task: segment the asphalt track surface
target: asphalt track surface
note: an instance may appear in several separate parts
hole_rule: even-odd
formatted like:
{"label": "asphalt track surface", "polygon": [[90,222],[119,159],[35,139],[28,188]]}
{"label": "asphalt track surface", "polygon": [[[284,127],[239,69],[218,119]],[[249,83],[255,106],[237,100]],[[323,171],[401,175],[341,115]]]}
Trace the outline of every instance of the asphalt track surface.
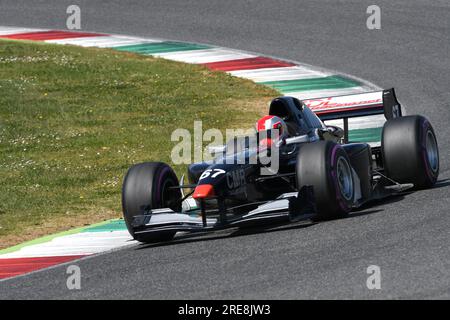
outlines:
{"label": "asphalt track surface", "polygon": [[[82,30],[145,36],[208,43],[286,58],[351,74],[370,81],[382,87],[395,87],[399,98],[410,114],[421,113],[430,119],[438,135],[441,165],[440,181],[434,189],[413,193],[355,213],[346,219],[317,224],[290,226],[277,231],[229,235],[224,233],[179,241],[169,245],[151,246],[136,246],[78,261],[82,274],[82,290],[67,290],[65,265],[0,282],[0,298],[47,298],[51,299],[74,298],[226,299],[255,298],[282,299],[360,298],[365,299],[392,298],[450,298],[450,182],[449,178],[450,124],[450,4],[446,1],[375,1],[382,9],[381,30],[367,30],[366,25],[366,8],[374,1],[287,1],[277,2],[269,0],[235,1],[206,0],[114,1],[76,1],[82,9]],[[34,1],[0,0],[0,25],[65,29],[66,7],[74,1]],[[378,265],[381,269],[381,290],[369,290],[366,286],[368,265]]]}

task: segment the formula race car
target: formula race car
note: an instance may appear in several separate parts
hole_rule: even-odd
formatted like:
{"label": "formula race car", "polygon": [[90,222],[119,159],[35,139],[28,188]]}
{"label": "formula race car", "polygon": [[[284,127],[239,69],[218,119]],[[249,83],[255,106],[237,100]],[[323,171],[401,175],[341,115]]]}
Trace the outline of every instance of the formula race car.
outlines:
{"label": "formula race car", "polygon": [[[276,224],[307,219],[326,220],[344,217],[352,210],[372,201],[401,193],[410,189],[428,188],[434,185],[439,173],[439,157],[437,140],[431,124],[425,117],[417,115],[403,116],[401,107],[395,95],[394,88],[375,92],[300,101],[294,97],[282,96],[271,101],[268,115],[258,121],[254,136],[233,139],[224,146],[213,148],[216,156],[212,161],[191,164],[188,168],[189,183],[184,183],[184,176],[179,180],[170,166],[161,162],[147,162],[134,165],[128,171],[123,182],[122,195],[123,214],[128,230],[135,240],[147,243],[172,240],[177,232],[203,232],[235,227],[243,228],[260,224]],[[360,117],[367,119],[371,117],[383,118],[381,141],[351,142],[349,123]],[[270,171],[273,160],[277,160],[277,169]],[[340,121],[342,125],[324,125]],[[236,148],[237,143],[244,147]]]}

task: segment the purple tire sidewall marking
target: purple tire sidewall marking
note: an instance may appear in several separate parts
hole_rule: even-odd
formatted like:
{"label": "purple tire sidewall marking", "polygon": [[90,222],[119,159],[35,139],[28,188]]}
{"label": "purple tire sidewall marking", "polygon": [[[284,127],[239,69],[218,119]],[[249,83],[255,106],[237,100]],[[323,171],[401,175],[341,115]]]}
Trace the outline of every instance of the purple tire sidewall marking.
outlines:
{"label": "purple tire sidewall marking", "polygon": [[[343,201],[341,193],[340,195],[340,190],[339,185],[337,180],[336,167],[337,164],[336,153],[340,146],[336,144],[333,148],[331,155],[331,165],[332,169],[331,171],[331,175],[333,179],[333,182],[335,186],[336,198],[341,209],[345,211],[346,212],[350,211],[350,208],[346,205],[345,201]],[[336,159],[336,164],[335,162]]]}
{"label": "purple tire sidewall marking", "polygon": [[164,177],[167,171],[168,173],[170,170],[170,168],[166,166],[161,170],[161,172],[159,175],[158,183],[156,187],[156,191],[157,201],[155,202],[159,203],[159,207],[160,206],[162,205],[161,201],[162,185],[163,176]]}
{"label": "purple tire sidewall marking", "polygon": [[427,152],[427,135],[429,127],[431,131],[429,122],[426,119],[422,124],[422,145],[421,143],[422,151],[422,155],[425,165],[425,170],[427,175],[430,180],[430,181],[434,181],[435,177],[429,163]]}

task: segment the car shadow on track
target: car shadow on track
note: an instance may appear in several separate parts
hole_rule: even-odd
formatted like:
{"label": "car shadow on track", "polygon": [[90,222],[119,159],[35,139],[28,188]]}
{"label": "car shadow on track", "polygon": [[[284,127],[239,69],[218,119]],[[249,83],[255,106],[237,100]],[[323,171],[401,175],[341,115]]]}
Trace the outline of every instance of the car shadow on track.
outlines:
{"label": "car shadow on track", "polygon": [[[240,228],[228,229],[212,232],[189,234],[178,236],[173,240],[169,242],[163,242],[148,244],[142,244],[135,248],[136,250],[151,249],[149,248],[174,245],[186,243],[191,243],[207,241],[211,241],[230,238],[248,236],[257,234],[277,232],[307,228],[315,225],[319,223],[327,223],[327,221],[317,222],[309,220],[291,223],[281,223],[268,226],[259,226],[244,228]],[[368,210],[371,208],[366,208],[365,210],[361,209],[357,212],[353,212],[347,217],[344,219],[358,217],[384,211],[383,209]]]}
{"label": "car shadow on track", "polygon": [[435,185],[429,189],[436,189],[450,186],[450,179],[445,179],[437,181]]}
{"label": "car shadow on track", "polygon": [[[373,200],[365,204],[364,204],[360,207],[353,210],[352,211],[348,217],[349,218],[364,215],[381,211],[385,211],[383,209],[377,208],[377,207],[398,202],[403,201],[406,195],[413,193],[414,192],[405,192],[400,194],[391,196],[387,198],[375,200]],[[368,210],[368,209],[372,209],[373,210]]]}
{"label": "car shadow on track", "polygon": [[307,228],[316,224],[317,223],[310,220],[287,224],[289,223],[278,224],[267,226],[259,226],[244,228],[233,228],[212,232],[189,234],[178,236],[173,240],[169,242],[164,242],[148,244],[142,244],[135,249],[137,250],[147,249],[155,247],[175,245],[185,243],[193,243],[197,242],[218,240],[222,239],[246,236],[263,233],[267,233],[291,230]]}
{"label": "car shadow on track", "polygon": [[[384,209],[377,208],[377,207],[394,203],[399,202],[404,200],[406,195],[407,195],[422,191],[423,190],[415,190],[411,191],[407,191],[397,195],[382,199],[370,201],[359,208],[355,209],[351,212],[347,218],[352,218],[369,214],[372,214],[377,212],[384,211]],[[434,186],[428,189],[435,189],[442,188],[450,186],[450,179],[444,179],[438,181]],[[371,208],[373,210],[367,210]]]}

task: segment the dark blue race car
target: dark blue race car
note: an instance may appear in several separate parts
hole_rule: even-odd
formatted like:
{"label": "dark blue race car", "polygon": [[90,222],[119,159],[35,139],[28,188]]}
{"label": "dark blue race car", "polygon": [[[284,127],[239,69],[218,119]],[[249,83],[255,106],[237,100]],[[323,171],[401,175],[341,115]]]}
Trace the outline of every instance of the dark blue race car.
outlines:
{"label": "dark blue race car", "polygon": [[[268,115],[258,121],[255,135],[234,139],[223,146],[215,149],[216,156],[213,161],[191,164],[188,168],[189,183],[184,184],[184,175],[180,182],[170,166],[161,162],[147,162],[134,165],[129,169],[123,182],[122,201],[124,218],[130,234],[137,240],[143,242],[167,241],[173,239],[177,232],[204,232],[234,227],[247,227],[257,224],[272,225],[307,219],[326,220],[344,217],[352,210],[372,201],[394,195],[410,189],[430,188],[436,182],[439,172],[439,157],[437,141],[433,128],[427,119],[420,115],[403,116],[400,104],[396,98],[394,89],[373,92],[300,101],[294,97],[282,96],[271,101]],[[349,138],[349,123],[352,119],[384,115],[384,124],[380,143],[366,142],[352,142]],[[343,127],[323,124],[339,120]],[[273,171],[274,158],[278,163]]]}

